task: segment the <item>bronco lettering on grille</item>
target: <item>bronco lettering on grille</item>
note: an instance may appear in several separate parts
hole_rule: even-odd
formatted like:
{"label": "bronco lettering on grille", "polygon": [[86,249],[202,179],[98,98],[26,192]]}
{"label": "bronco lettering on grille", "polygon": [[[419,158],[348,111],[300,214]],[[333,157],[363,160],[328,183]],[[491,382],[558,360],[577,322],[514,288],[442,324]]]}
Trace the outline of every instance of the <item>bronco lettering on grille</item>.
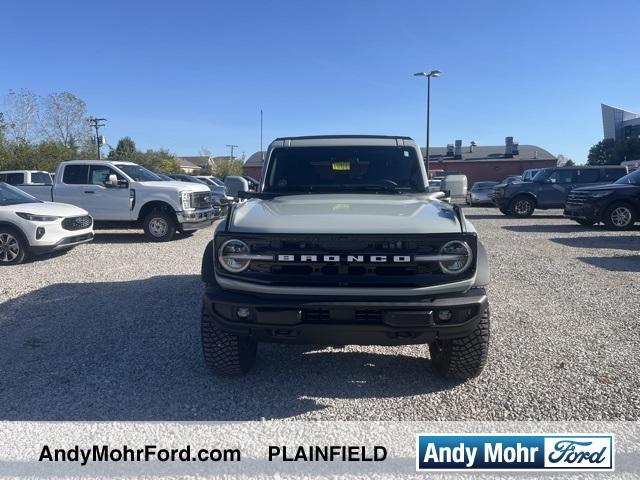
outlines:
{"label": "bronco lettering on grille", "polygon": [[411,256],[407,255],[326,255],[304,254],[300,255],[286,254],[280,254],[276,256],[278,262],[289,262],[312,263],[322,262],[327,263],[337,263],[341,262],[352,263],[411,263]]}

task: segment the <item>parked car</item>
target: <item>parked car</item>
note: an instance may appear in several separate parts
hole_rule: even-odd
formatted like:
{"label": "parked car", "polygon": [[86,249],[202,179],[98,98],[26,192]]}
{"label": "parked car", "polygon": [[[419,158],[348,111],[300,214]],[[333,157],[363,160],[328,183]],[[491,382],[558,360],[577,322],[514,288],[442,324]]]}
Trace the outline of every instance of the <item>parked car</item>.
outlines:
{"label": "parked car", "polygon": [[30,194],[39,198],[44,195],[46,197],[50,191],[53,182],[52,175],[47,172],[38,170],[14,170],[10,171],[4,171],[0,172],[0,180],[17,187],[23,190],[28,189]]}
{"label": "parked car", "polygon": [[631,228],[640,218],[640,170],[636,170],[610,184],[586,187],[574,189],[569,195],[565,206],[564,215],[583,225],[589,226],[602,222],[611,230],[625,230]]}
{"label": "parked car", "polygon": [[0,182],[5,182],[11,185],[17,186],[20,185],[52,185],[52,180],[51,176],[48,172],[37,170],[14,170],[10,171],[0,171]]}
{"label": "parked car", "polygon": [[382,345],[428,344],[434,368],[439,375],[464,379],[480,375],[487,359],[489,335],[489,307],[485,288],[489,280],[487,256],[474,228],[460,208],[440,200],[436,195],[426,195],[428,182],[419,146],[409,137],[358,136],[279,138],[269,146],[264,165],[266,174],[258,192],[246,192],[247,201],[235,205],[226,222],[221,222],[204,252],[201,275],[206,286],[201,322],[202,346],[205,362],[214,373],[225,375],[244,375],[255,363],[257,342]]}
{"label": "parked car", "polygon": [[177,230],[186,233],[211,225],[220,212],[219,208],[214,208],[209,187],[199,183],[189,184],[173,181],[162,181],[157,175],[143,167],[134,163],[91,160],[64,161],[57,167],[55,182],[52,186],[21,186],[20,188],[42,200],[67,203],[85,208],[93,218],[97,226],[121,226],[138,228],[142,227],[148,239],[152,241],[168,241],[173,238]]}
{"label": "parked car", "polygon": [[451,197],[466,197],[467,191],[467,179],[466,175],[462,174],[448,174],[442,179],[440,186],[440,190],[444,192],[449,192]]}
{"label": "parked car", "polygon": [[495,186],[491,195],[492,200],[503,214],[519,217],[530,217],[536,209],[564,208],[569,193],[573,188],[610,183],[627,174],[627,168],[616,166],[604,166],[602,167],[556,167],[541,169],[531,182],[514,182],[510,184],[502,184]]}
{"label": "parked car", "polygon": [[223,183],[222,187],[210,177],[198,176],[197,178],[207,184],[211,190],[213,198],[217,205],[221,206],[221,215],[226,216],[230,204],[234,203],[235,199],[227,194],[227,190]]}
{"label": "parked car", "polygon": [[474,183],[472,187],[468,192],[466,198],[466,203],[469,205],[488,204],[486,203],[492,204],[492,201],[490,197],[494,186],[498,184],[498,182],[492,181],[482,181]]}
{"label": "parked car", "polygon": [[221,203],[231,203],[233,200],[233,198],[227,195],[227,190],[225,185],[215,180],[215,177],[203,176],[197,176],[197,178],[207,184],[215,195],[219,196],[221,200]]}
{"label": "parked car", "polygon": [[30,256],[58,250],[69,249],[80,244],[90,242],[93,238],[93,222],[87,211],[72,205],[56,203],[43,202],[19,189],[4,182],[0,182],[0,265],[12,265],[20,263]]}
{"label": "parked car", "polygon": [[441,190],[441,180],[439,179],[431,179],[430,181],[429,179],[428,191],[431,193],[436,192],[440,192]]}
{"label": "parked car", "polygon": [[155,172],[154,173],[161,179],[159,180],[166,181],[173,181],[173,179],[169,176],[168,175]]}

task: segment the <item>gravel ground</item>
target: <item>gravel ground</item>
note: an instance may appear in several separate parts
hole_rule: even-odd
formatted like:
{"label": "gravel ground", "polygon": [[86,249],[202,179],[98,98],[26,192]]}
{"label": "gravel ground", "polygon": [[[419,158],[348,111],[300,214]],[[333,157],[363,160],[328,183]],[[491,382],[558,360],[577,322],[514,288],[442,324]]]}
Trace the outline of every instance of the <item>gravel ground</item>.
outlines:
{"label": "gravel ground", "polygon": [[400,420],[638,420],[640,416],[640,348],[638,287],[640,279],[640,228],[619,234],[598,228],[586,229],[562,218],[560,211],[549,211],[526,220],[506,218],[494,209],[469,207],[466,215],[476,226],[489,253],[491,268],[492,337],[489,364],[480,378],[461,384],[440,380],[432,374],[426,346],[321,348],[309,346],[260,345],[257,368],[245,378],[230,380],[211,377],[202,364],[199,339],[199,312],[202,287],[198,277],[201,254],[211,235],[211,228],[166,244],[147,244],[140,233],[123,231],[98,232],[95,241],[64,254],[46,257],[20,266],[1,269],[0,296],[0,420],[256,420],[263,419]]}

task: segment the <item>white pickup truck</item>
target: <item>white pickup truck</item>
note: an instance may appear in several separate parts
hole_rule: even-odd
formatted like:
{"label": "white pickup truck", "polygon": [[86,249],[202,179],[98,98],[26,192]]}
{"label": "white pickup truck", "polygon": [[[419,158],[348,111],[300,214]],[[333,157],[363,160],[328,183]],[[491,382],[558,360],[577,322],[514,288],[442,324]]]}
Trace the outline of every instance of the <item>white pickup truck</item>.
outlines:
{"label": "white pickup truck", "polygon": [[0,172],[0,182],[4,182],[8,184],[16,186],[29,185],[52,185],[52,180],[51,176],[48,172],[37,170],[12,170],[10,171],[4,171]]}
{"label": "white pickup truck", "polygon": [[22,190],[44,201],[53,201],[75,205],[88,211],[96,223],[96,227],[142,227],[149,240],[158,242],[172,240],[177,230],[186,233],[211,225],[220,213],[220,209],[213,206],[211,191],[206,185],[173,181],[164,181],[154,173],[135,163],[91,160],[76,160],[63,162],[57,168],[53,185],[16,185]]}

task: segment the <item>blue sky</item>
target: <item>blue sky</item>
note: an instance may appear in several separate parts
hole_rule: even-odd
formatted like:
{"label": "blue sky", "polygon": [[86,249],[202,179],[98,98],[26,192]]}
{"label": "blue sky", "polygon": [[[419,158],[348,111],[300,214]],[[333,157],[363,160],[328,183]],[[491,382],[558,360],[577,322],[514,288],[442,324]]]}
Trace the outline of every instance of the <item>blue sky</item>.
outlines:
{"label": "blue sky", "polygon": [[502,143],[508,134],[521,143],[534,144],[583,162],[590,146],[602,138],[600,102],[640,111],[640,51],[635,25],[640,17],[640,2],[635,0],[601,1],[353,1],[222,1],[88,2],[23,0],[19,2],[2,2],[0,92],[27,87],[39,94],[67,90],[86,100],[91,114],[109,119],[104,133],[114,146],[120,136],[131,135],[140,148],[165,147],[180,155],[195,155],[204,147],[218,155],[227,153],[226,144],[235,144],[248,155],[259,149],[259,110],[265,110],[264,144],[281,135],[336,133],[407,134],[424,143],[425,81],[411,76],[416,71],[438,68],[444,73],[432,83],[432,145],[444,145],[458,138],[484,145]]}

